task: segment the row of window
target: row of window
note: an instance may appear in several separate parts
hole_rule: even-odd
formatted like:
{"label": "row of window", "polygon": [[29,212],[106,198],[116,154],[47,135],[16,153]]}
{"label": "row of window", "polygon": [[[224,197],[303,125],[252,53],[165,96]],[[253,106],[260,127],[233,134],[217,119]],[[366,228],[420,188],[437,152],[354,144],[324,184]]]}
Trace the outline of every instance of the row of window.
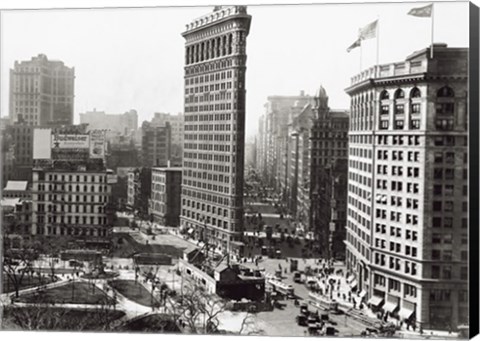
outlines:
{"label": "row of window", "polygon": [[197,172],[193,170],[193,171],[189,169],[190,170],[185,170],[184,174],[185,178],[192,177],[196,179],[200,179],[224,183],[229,183],[230,181],[230,177],[222,174],[209,173],[205,172]]}
{"label": "row of window", "polygon": [[[229,173],[230,171],[230,166],[226,165],[213,165],[210,163],[206,163],[198,162],[200,163],[195,162],[185,161],[184,166],[184,175],[185,173],[185,168],[195,169],[199,169],[208,171],[212,171],[224,173]],[[233,168],[233,173],[235,173],[235,168]]]}
{"label": "row of window", "polygon": [[59,228],[48,226],[46,229],[42,226],[38,226],[36,231],[40,234],[45,234],[46,231],[48,235],[59,235],[82,236],[100,236],[104,237],[107,236],[107,229],[103,229],[94,228],[96,229],[76,227],[67,228],[59,227]]}
{"label": "row of window", "polygon": [[[416,275],[417,273],[417,264],[413,262],[408,261],[404,261],[396,257],[388,256],[388,268],[395,271],[402,271],[402,262],[403,264],[403,271],[405,274]],[[376,252],[374,254],[374,264],[385,267],[387,262],[386,263],[387,256]],[[396,291],[400,291],[399,287]]]}
{"label": "row of window", "polygon": [[[182,200],[182,207],[185,207],[203,211],[204,212],[222,216],[225,218],[229,218],[229,211],[230,210],[219,207],[205,203],[203,203],[196,201],[184,198]],[[230,211],[231,218],[235,218],[235,211]]]}
{"label": "row of window", "polygon": [[[86,224],[95,225],[103,225],[107,224],[107,217],[89,216],[81,216],[83,217],[75,216],[48,216],[47,219],[48,223],[72,224],[79,224],[88,225]],[[39,216],[36,221],[40,224],[44,223],[44,216]]]}
{"label": "row of window", "polygon": [[[219,80],[231,79],[233,76],[236,77],[238,76],[238,72],[230,70],[229,71],[217,72],[208,74],[208,75],[186,78],[185,81],[186,88],[193,85],[202,84],[208,82],[221,81]],[[199,89],[198,86],[194,88],[196,93],[205,91],[202,85]],[[207,86],[204,87],[207,88]],[[225,63],[228,64],[230,63]]]}
{"label": "row of window", "polygon": [[[232,33],[225,35],[220,37],[212,38],[206,41],[189,46],[186,47],[185,64],[188,65],[195,63],[206,61],[216,58],[227,56],[232,54],[233,48],[233,35]],[[240,34],[244,34],[241,31]]]}
{"label": "row of window", "polygon": [[40,193],[38,196],[38,201],[59,201],[63,203],[106,203],[108,200],[108,196],[100,195],[63,195],[49,194],[45,195]]}
{"label": "row of window", "polygon": [[[432,265],[431,268],[431,278],[436,279],[452,279],[453,275],[452,276],[452,271],[453,267],[450,265]],[[463,280],[468,280],[468,267],[460,267],[459,279]]]}
{"label": "row of window", "polygon": [[[209,122],[216,121],[222,121],[226,120],[229,121],[233,118],[231,113],[223,113],[221,114],[197,114],[185,115],[185,122],[200,122],[205,121]],[[236,119],[236,115],[234,114],[233,116],[235,120]]]}
{"label": "row of window", "polygon": [[[377,159],[380,160],[402,161],[404,161],[404,151],[400,151],[396,150],[391,151],[382,149],[377,150]],[[406,153],[407,157],[407,161],[412,162],[419,162],[420,158],[420,152],[418,151],[409,151],[407,152]]]}
{"label": "row of window", "polygon": [[[212,71],[221,70],[232,66],[236,66],[235,60],[231,59],[223,59],[225,60],[220,60],[190,67],[185,68],[185,75],[188,76],[195,75],[199,73],[212,72]],[[198,84],[202,76],[198,76],[193,78],[189,78],[189,84]]]}
{"label": "row of window", "polygon": [[[219,155],[215,154],[199,153],[185,152],[184,157],[186,159],[192,159],[200,161],[201,160],[219,162],[224,162],[228,163],[232,160],[231,159],[230,155]],[[188,166],[191,164],[189,163],[184,165],[186,166],[184,167],[193,168],[197,168],[194,166]],[[187,144],[185,144],[185,149],[192,149],[191,147],[187,147]],[[236,162],[234,156],[232,156],[233,158],[232,162]],[[187,162],[189,161],[184,161]]]}
{"label": "row of window", "polygon": [[[92,175],[90,176],[86,175],[82,176],[78,175],[67,175],[49,174],[47,178],[50,181],[61,181],[63,182],[68,181],[69,183],[76,182],[100,182],[98,183],[106,182],[105,176],[101,175]],[[39,176],[39,180],[43,180],[46,179],[41,177],[44,173],[42,174],[40,171]]]}
{"label": "row of window", "polygon": [[[453,217],[433,217],[432,220],[432,227],[437,228],[453,228],[453,221],[454,223]],[[461,228],[468,228],[468,218],[461,218]]]}

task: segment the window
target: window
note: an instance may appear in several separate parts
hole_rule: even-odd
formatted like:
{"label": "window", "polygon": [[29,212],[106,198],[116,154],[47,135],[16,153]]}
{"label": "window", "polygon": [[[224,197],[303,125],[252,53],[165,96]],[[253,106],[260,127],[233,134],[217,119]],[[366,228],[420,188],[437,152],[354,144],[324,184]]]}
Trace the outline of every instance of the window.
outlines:
{"label": "window", "polygon": [[437,265],[432,265],[431,270],[431,277],[434,279],[439,279],[440,277],[440,267]]}
{"label": "window", "polygon": [[383,100],[389,99],[389,94],[387,90],[386,90],[382,91],[382,92],[380,96],[380,99]]}
{"label": "window", "polygon": [[395,122],[394,128],[397,129],[403,129],[404,127],[404,120],[395,120],[394,124]]}
{"label": "window", "polygon": [[414,130],[420,129],[420,120],[418,119],[412,119],[410,125],[410,129],[416,129]]}
{"label": "window", "polygon": [[387,120],[381,120],[380,123],[380,129],[384,130],[388,129],[389,125],[389,121]]}
{"label": "window", "polygon": [[411,98],[420,98],[421,96],[421,91],[416,87],[412,89],[410,95]]}
{"label": "window", "polygon": [[[442,202],[440,201],[434,201],[433,204],[433,211],[439,212],[442,211]],[[440,187],[441,189],[441,186]]]}
{"label": "window", "polygon": [[450,98],[455,96],[454,93],[453,89],[447,86],[445,86],[437,91],[437,97],[442,98]]}

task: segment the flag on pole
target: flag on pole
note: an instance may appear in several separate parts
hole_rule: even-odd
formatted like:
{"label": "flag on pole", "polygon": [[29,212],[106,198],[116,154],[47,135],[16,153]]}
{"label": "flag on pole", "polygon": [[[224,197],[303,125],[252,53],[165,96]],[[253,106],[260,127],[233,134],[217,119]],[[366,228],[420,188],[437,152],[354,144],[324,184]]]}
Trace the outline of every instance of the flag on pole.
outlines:
{"label": "flag on pole", "polygon": [[359,30],[359,38],[362,40],[371,39],[376,37],[378,20],[375,20],[375,21],[367,25]]}
{"label": "flag on pole", "polygon": [[375,21],[359,29],[358,37],[356,41],[355,42],[351,44],[351,46],[347,48],[347,52],[349,52],[355,48],[361,46],[361,41],[364,40],[375,38],[377,35],[377,30],[378,20],[375,20]]}
{"label": "flag on pole", "polygon": [[357,47],[360,47],[361,41],[360,37],[359,39],[356,40],[351,46],[347,48],[347,52],[349,52]]}
{"label": "flag on pole", "polygon": [[432,15],[433,4],[429,4],[429,5],[417,8],[413,8],[406,14],[418,17],[431,17]]}

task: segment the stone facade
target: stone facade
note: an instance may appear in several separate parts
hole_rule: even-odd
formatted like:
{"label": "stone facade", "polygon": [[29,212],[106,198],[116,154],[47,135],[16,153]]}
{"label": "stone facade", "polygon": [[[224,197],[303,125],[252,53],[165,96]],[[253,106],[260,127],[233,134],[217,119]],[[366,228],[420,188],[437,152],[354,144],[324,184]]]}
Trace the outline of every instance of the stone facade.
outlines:
{"label": "stone facade", "polygon": [[149,202],[149,213],[153,216],[153,220],[164,226],[174,227],[178,227],[180,223],[181,199],[181,190],[182,168],[152,168],[152,177],[151,198]]}
{"label": "stone facade", "polygon": [[452,329],[468,320],[467,276],[468,242],[468,211],[467,136],[468,132],[467,95],[468,49],[434,45],[434,59],[430,58],[429,48],[414,53],[403,62],[376,66],[352,78],[352,84],[346,91],[351,97],[351,111],[349,157],[348,214],[346,243],[347,247],[347,267],[356,274],[360,290],[365,290],[369,297],[378,296],[382,298],[388,313],[400,319],[409,319],[424,328]]}
{"label": "stone facade", "polygon": [[51,126],[68,125],[73,124],[74,86],[74,68],[70,68],[66,66],[60,61],[49,60],[45,55],[41,54],[29,61],[15,62],[14,68],[10,70],[10,92],[9,109],[12,122],[19,122],[23,121],[32,126]]}
{"label": "stone facade", "polygon": [[249,31],[251,19],[244,6],[230,6],[228,7],[216,7],[213,12],[193,21],[182,35],[186,39],[185,52],[185,86],[184,135],[181,226],[186,230],[193,230],[193,238],[207,240],[219,252],[227,252],[242,253],[243,206],[245,111],[246,39]]}

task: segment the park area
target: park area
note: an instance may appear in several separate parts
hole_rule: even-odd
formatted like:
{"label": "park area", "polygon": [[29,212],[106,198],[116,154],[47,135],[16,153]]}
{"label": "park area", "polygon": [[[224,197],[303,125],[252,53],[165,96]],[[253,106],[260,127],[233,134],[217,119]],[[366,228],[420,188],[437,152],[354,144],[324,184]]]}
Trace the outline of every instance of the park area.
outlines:
{"label": "park area", "polygon": [[[39,286],[48,284],[52,282],[52,278],[46,275],[42,276],[36,276],[38,275],[31,276],[26,273],[19,283],[19,290],[21,290]],[[15,287],[13,283],[11,278],[5,273],[3,273],[2,280],[2,289],[4,293],[9,293],[15,291]],[[14,275],[18,277],[20,275]]]}
{"label": "park area", "polygon": [[128,299],[137,303],[144,306],[150,307],[154,305],[158,307],[159,301],[152,297],[150,292],[141,284],[132,280],[115,280],[108,283],[112,288],[116,290],[122,295]]}
{"label": "park area", "polygon": [[181,332],[174,321],[171,316],[166,315],[162,314],[156,314],[154,315],[150,315],[137,319],[130,321],[123,326],[120,331],[126,331],[143,332],[150,333],[154,332],[169,333],[179,333]]}
{"label": "park area", "polygon": [[104,292],[91,283],[77,282],[70,282],[70,283],[57,287],[37,290],[33,293],[23,295],[16,299],[17,302],[26,303],[39,303],[62,304],[113,304],[116,302]]}
{"label": "park area", "polygon": [[60,331],[64,330],[73,331],[100,331],[111,330],[110,323],[124,316],[124,312],[116,310],[102,310],[98,309],[94,310],[72,309],[60,308],[48,306],[10,307],[4,309],[4,321],[7,329],[14,329],[19,326],[22,330],[51,330]]}
{"label": "park area", "polygon": [[[115,233],[113,239],[113,250],[110,256],[118,258],[130,258],[134,255],[140,253],[150,253],[165,254],[174,257],[182,257],[184,248],[182,244],[174,243],[167,237],[177,238],[169,235],[156,235],[154,238],[159,240],[147,240],[143,243],[141,243],[135,239],[130,235],[126,233]],[[139,236],[138,239],[142,238],[142,242],[144,238]],[[161,239],[162,243],[158,243]]]}

